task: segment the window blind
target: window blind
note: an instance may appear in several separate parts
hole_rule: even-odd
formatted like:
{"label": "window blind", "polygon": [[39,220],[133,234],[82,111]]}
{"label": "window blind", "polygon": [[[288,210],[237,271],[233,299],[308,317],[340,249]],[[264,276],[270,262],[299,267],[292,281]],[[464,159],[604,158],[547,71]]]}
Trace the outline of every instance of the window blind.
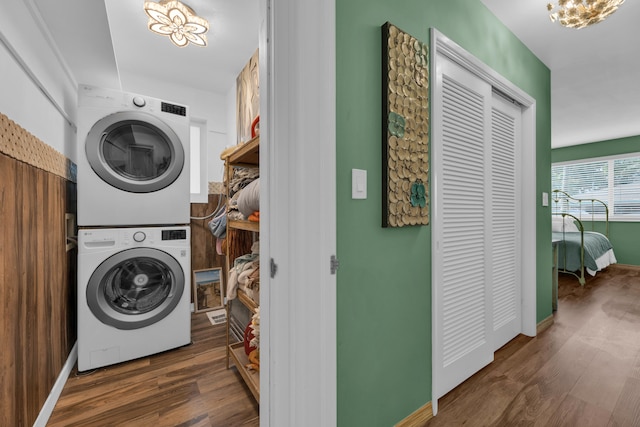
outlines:
{"label": "window blind", "polygon": [[[553,163],[552,168],[552,188],[564,191],[573,197],[581,199],[598,199],[608,204],[610,219],[619,220],[640,220],[640,153],[635,153],[631,156],[619,157],[611,157],[559,163]],[[604,215],[603,209],[586,204],[583,208],[586,212],[597,216]]]}

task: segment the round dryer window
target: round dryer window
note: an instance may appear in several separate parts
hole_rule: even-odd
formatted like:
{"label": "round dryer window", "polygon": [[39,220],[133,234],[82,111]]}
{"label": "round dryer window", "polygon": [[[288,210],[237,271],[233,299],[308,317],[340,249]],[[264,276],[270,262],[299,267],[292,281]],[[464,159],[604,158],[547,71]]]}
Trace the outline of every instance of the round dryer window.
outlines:
{"label": "round dryer window", "polygon": [[88,305],[94,316],[104,323],[120,329],[130,330],[145,327],[160,321],[172,312],[180,300],[185,289],[185,276],[180,264],[170,255],[161,250],[149,248],[135,248],[120,252],[110,257],[100,264],[93,273],[88,283],[86,294]]}
{"label": "round dryer window", "polygon": [[160,190],[172,184],[181,173],[185,162],[184,151],[181,140],[171,127],[158,118],[148,113],[131,111],[115,113],[105,117],[94,124],[87,136],[85,147],[88,162],[99,177],[112,186],[125,191],[140,193],[146,193]]}

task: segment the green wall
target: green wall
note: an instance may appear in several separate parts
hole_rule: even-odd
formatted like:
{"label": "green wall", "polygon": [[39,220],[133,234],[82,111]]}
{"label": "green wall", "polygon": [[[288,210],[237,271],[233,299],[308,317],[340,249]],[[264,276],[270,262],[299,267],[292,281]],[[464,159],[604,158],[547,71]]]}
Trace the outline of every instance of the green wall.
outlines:
{"label": "green wall", "polygon": [[[552,150],[552,162],[557,162],[615,155],[637,152],[640,152],[640,136],[630,137],[560,148]],[[614,248],[614,250],[618,263],[632,265],[640,266],[640,251],[638,251],[638,236],[640,236],[640,223],[636,222],[618,222],[610,221],[609,236]]]}
{"label": "green wall", "polygon": [[[338,426],[391,426],[431,400],[431,226],[381,229],[381,25],[388,21],[424,42],[429,42],[429,27],[436,28],[524,90],[537,101],[537,194],[550,188],[550,71],[477,0],[336,0],[337,48],[337,250],[341,264],[337,279],[337,300]],[[551,274],[550,211],[537,203],[537,317],[539,321],[551,315]],[[368,170],[368,199],[351,200],[351,168]],[[525,196],[540,199],[535,193]]]}

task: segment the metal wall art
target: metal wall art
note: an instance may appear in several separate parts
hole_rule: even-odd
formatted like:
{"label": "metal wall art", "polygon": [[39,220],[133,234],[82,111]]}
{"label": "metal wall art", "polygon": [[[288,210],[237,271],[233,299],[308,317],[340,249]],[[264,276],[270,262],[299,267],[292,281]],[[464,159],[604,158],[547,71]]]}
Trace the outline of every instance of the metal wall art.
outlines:
{"label": "metal wall art", "polygon": [[400,227],[410,225],[427,225],[429,221],[429,185],[428,181],[429,161],[429,54],[428,45],[420,41],[387,22],[382,27],[382,70],[383,92],[382,124],[383,202],[382,227]]}

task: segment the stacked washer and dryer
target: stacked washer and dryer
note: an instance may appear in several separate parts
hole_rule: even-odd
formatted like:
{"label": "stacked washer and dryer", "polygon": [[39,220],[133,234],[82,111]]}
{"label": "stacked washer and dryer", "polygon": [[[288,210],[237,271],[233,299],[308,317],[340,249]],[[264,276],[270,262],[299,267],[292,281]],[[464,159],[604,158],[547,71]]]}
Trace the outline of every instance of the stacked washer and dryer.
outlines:
{"label": "stacked washer and dryer", "polygon": [[191,343],[190,308],[190,225],[189,118],[187,107],[145,96],[81,85],[78,100],[78,160],[77,169],[78,213],[78,370],[83,371],[135,359],[182,346]]}

